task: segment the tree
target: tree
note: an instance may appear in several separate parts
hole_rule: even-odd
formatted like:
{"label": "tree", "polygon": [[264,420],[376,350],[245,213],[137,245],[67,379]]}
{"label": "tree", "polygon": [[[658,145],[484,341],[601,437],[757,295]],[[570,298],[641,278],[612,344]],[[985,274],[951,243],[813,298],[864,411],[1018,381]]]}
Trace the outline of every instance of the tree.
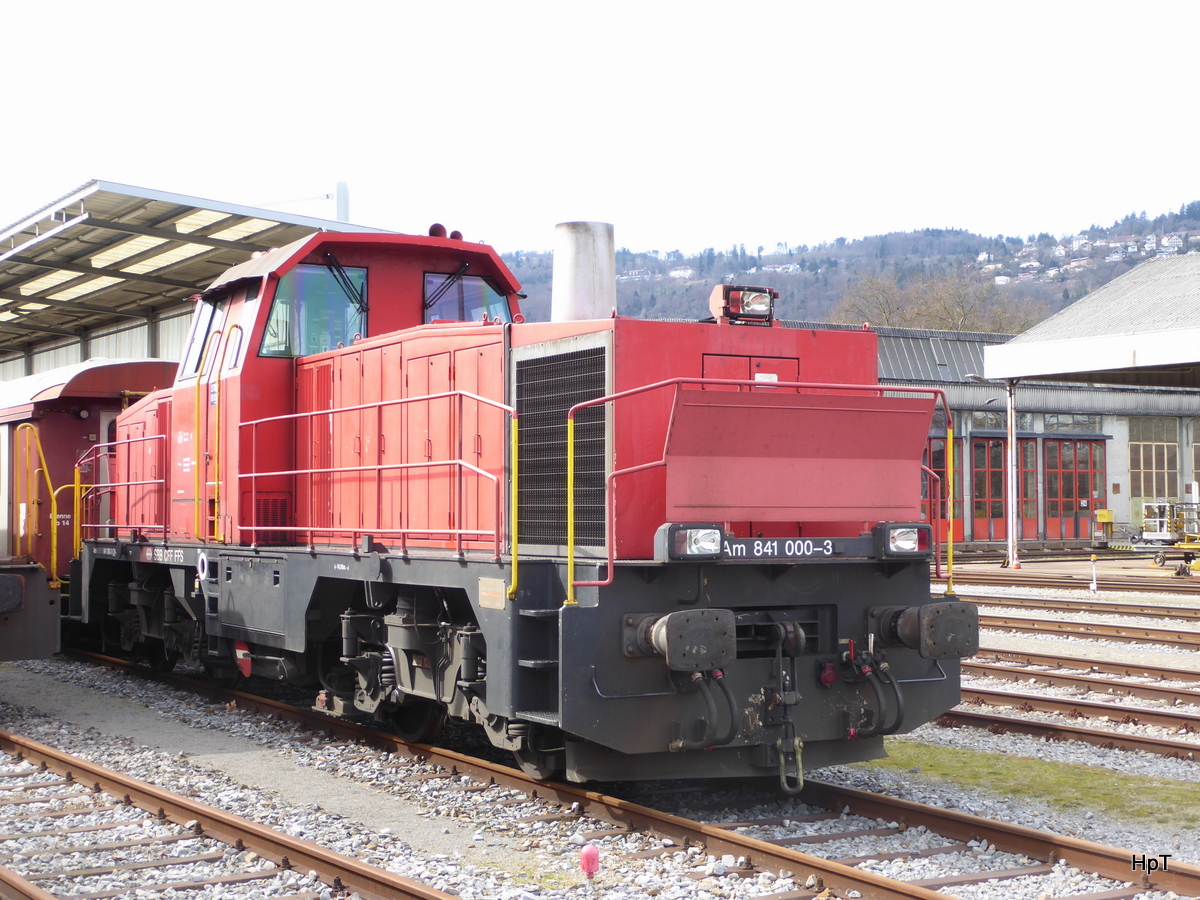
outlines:
{"label": "tree", "polygon": [[971,270],[960,269],[913,277],[901,283],[896,275],[864,275],[854,281],[831,311],[830,320],[850,323],[867,322],[877,326],[920,328],[935,330],[1014,334],[1025,330],[1045,318],[1049,311],[1044,303],[1019,298],[1010,293],[1000,293],[993,280],[981,277]]}
{"label": "tree", "polygon": [[866,323],[889,327],[903,327],[908,324],[907,298],[895,275],[884,274],[880,275],[864,275],[855,280],[830,312],[831,321]]}

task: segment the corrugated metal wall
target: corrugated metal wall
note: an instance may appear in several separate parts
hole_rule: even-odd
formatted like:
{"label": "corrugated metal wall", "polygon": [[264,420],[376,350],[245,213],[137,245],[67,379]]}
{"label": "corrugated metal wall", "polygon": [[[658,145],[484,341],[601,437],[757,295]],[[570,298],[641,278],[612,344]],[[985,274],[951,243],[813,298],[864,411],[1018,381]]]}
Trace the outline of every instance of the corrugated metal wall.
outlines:
{"label": "corrugated metal wall", "polygon": [[167,360],[182,361],[184,354],[185,344],[193,317],[193,306],[188,306],[159,320],[159,357]]}
{"label": "corrugated metal wall", "polygon": [[126,326],[96,333],[91,339],[89,349],[91,358],[135,359],[148,357],[149,352],[149,323],[144,323],[134,326]]}
{"label": "corrugated metal wall", "polygon": [[17,356],[0,362],[0,381],[6,381],[12,379],[23,377],[26,375],[25,366],[25,361],[23,357]]}
{"label": "corrugated metal wall", "polygon": [[42,346],[36,349],[33,354],[33,375],[63,366],[80,362],[80,346],[78,340],[67,340]]}

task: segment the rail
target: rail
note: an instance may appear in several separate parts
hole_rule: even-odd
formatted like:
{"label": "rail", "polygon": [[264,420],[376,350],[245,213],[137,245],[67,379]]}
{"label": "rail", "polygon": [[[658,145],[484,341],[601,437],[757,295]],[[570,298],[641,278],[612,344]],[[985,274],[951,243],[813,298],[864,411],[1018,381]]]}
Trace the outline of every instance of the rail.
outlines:
{"label": "rail", "polygon": [[[170,527],[170,506],[165,475],[157,478],[120,481],[109,481],[83,486],[80,475],[89,462],[97,473],[102,461],[112,463],[120,448],[150,442],[161,442],[164,447],[167,435],[148,435],[95,445],[82,455],[75,465],[75,502],[76,548],[80,543],[82,530],[107,530],[112,537],[124,533],[160,532],[165,539]],[[132,523],[132,502],[145,499],[145,493],[133,498],[130,488],[154,486],[158,490],[151,492],[158,500],[157,521],[162,524]],[[104,497],[118,502],[123,489],[126,508],[124,518],[128,524],[122,525],[88,521],[85,525],[83,515],[86,505],[87,512],[98,512]],[[160,453],[160,463],[155,469],[162,469]]]}
{"label": "rail", "polygon": [[[602,587],[611,585],[615,576],[614,497],[613,486],[617,478],[665,465],[670,428],[664,438],[663,454],[659,460],[613,471],[606,476],[606,552],[607,574],[605,580],[577,581],[575,577],[575,417],[581,410],[610,403],[647,392],[672,387],[678,392],[684,385],[711,386],[731,386],[763,389],[767,384],[772,391],[791,389],[813,391],[855,391],[880,395],[894,393],[934,395],[935,401],[940,401],[946,413],[948,429],[950,425],[950,410],[945,393],[942,389],[874,384],[865,385],[798,382],[765,382],[750,380],[677,377],[580,402],[571,407],[567,414],[566,453],[567,475],[567,605],[578,605],[574,590],[578,587]],[[948,533],[948,594],[953,594],[953,533]],[[947,498],[953,504],[953,482],[951,478]],[[948,464],[952,473],[952,457],[948,457]]]}
{"label": "rail", "polygon": [[[387,535],[399,537],[402,552],[407,552],[407,542],[412,535],[446,535],[454,540],[456,552],[462,556],[464,539],[492,539],[494,558],[500,559],[503,528],[503,493],[501,479],[495,474],[463,460],[463,403],[469,400],[498,410],[509,415],[511,435],[511,485],[512,501],[510,512],[512,583],[508,589],[509,598],[515,596],[518,575],[517,496],[519,481],[518,437],[519,417],[515,407],[466,391],[457,390],[433,394],[273,416],[242,423],[240,429],[248,429],[252,472],[238,474],[239,481],[249,480],[251,496],[257,496],[260,479],[309,477],[307,525],[259,525],[257,504],[251,502],[249,524],[239,515],[238,528],[257,536],[266,532],[280,532],[316,534]],[[457,456],[451,459],[355,466],[331,466],[258,471],[259,433],[264,426],[306,420],[310,423],[318,418],[450,398],[457,399]],[[445,528],[428,525],[396,528],[342,527],[318,525],[316,521],[316,476],[361,472],[383,473],[450,468],[459,472],[454,484],[455,527]],[[465,496],[464,481],[467,472],[493,483],[495,498],[495,529],[463,529]]]}

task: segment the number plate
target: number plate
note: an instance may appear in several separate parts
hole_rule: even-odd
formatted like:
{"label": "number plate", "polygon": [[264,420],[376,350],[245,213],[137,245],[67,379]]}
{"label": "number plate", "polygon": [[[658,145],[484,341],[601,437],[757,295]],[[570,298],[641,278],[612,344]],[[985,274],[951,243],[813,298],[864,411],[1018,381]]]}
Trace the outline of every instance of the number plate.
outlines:
{"label": "number plate", "polygon": [[827,538],[726,538],[723,547],[725,559],[729,560],[796,559],[812,559],[831,558],[845,555],[844,541]]}

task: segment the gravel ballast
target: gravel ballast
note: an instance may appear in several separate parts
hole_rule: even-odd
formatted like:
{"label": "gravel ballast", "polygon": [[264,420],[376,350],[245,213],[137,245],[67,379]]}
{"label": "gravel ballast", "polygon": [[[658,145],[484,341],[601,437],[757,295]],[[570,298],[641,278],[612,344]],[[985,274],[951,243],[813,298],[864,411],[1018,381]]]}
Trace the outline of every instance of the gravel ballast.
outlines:
{"label": "gravel ballast", "polygon": [[[585,896],[588,888],[577,864],[583,833],[602,827],[591,823],[520,821],[548,810],[499,787],[471,793],[447,779],[414,780],[415,765],[359,746],[312,736],[292,725],[220,706],[125,675],[58,658],[50,661],[0,665],[5,700],[0,706],[0,725],[136,777],[169,788],[467,898],[517,900]],[[1152,833],[1085,813],[1067,814],[964,789],[914,773],[903,775],[864,766],[823,769],[821,779],[1102,842],[1145,849],[1148,854],[1172,853],[1174,860],[1200,862],[1200,842],[1167,829]],[[607,898],[745,898],[801,887],[788,878],[720,876],[736,863],[668,846],[666,855],[649,860],[620,860],[622,853],[655,848],[654,839],[632,836],[597,839],[603,858],[598,882]],[[910,736],[921,741],[1049,758],[1049,753],[1065,747],[1022,738],[927,726]],[[1195,765],[1172,760],[1134,761],[1134,755],[1069,745],[1065,761],[1109,766],[1158,778],[1196,780]],[[877,837],[839,841],[836,855],[854,857],[887,852]],[[802,805],[780,796],[757,815],[802,813]],[[1078,894],[1091,876],[1065,873],[1061,885]],[[910,828],[899,840],[919,850],[921,834]],[[1047,889],[1044,883],[1027,896],[1032,900]],[[1008,893],[1004,900],[1023,900],[1023,894]],[[739,807],[738,816],[756,814]]]}

